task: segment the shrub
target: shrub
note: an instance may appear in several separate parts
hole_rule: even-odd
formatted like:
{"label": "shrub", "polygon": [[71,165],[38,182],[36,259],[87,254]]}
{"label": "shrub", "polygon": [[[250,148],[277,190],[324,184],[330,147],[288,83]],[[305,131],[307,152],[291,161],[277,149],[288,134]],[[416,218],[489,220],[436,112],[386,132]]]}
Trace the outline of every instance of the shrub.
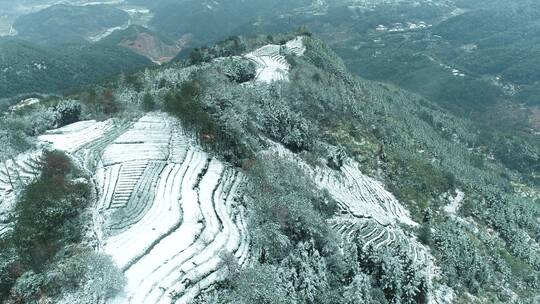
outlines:
{"label": "shrub", "polygon": [[201,75],[194,75],[191,79],[183,83],[179,90],[169,92],[165,97],[165,109],[169,112],[177,116],[186,128],[195,132],[198,136],[202,145],[219,152],[225,156],[227,161],[237,161],[251,156],[249,150],[244,144],[241,137],[232,130],[223,126],[224,122],[218,118],[221,114],[216,108],[212,108],[199,99],[204,95],[208,85]]}
{"label": "shrub", "polygon": [[75,101],[69,100],[67,101],[63,101],[58,104],[55,109],[58,114],[58,127],[60,127],[74,123],[79,121],[82,110],[81,104]]}
{"label": "shrub", "polygon": [[42,288],[45,283],[45,279],[42,274],[38,274],[33,271],[28,271],[18,278],[12,291],[10,297],[17,302],[27,302],[34,301],[38,300],[41,292],[42,292]]}
{"label": "shrub", "polygon": [[86,205],[89,195],[89,188],[87,184],[74,183],[66,179],[74,170],[69,159],[61,153],[56,152],[46,152],[42,161],[42,174],[40,178],[27,186],[16,206],[16,222],[13,232],[13,237],[18,253],[22,260],[34,269],[39,270],[54,257],[57,252],[67,244],[77,242],[81,235],[78,225],[78,216],[82,208]]}
{"label": "shrub", "polygon": [[272,304],[291,304],[296,303],[287,291],[288,285],[281,277],[279,268],[271,265],[264,265],[256,264],[244,270],[243,270],[236,280],[234,281],[232,286],[226,293],[221,295],[219,303]]}
{"label": "shrub", "polygon": [[154,110],[156,106],[153,96],[148,92],[146,92],[143,97],[142,106],[143,111],[149,112]]}
{"label": "shrub", "polygon": [[256,75],[256,68],[253,62],[246,60],[232,59],[223,62],[223,67],[224,72],[228,79],[237,83],[244,83],[250,81],[254,79]]}
{"label": "shrub", "polygon": [[288,252],[288,247],[302,241],[315,240],[318,249],[324,247],[329,237],[329,231],[322,213],[316,208],[326,203],[316,188],[302,170],[292,162],[284,160],[277,156],[260,158],[255,166],[251,169],[250,174],[253,180],[247,193],[251,193],[253,202],[251,220],[253,224],[253,234],[259,234],[255,238],[255,246],[258,246],[267,253],[267,259],[273,260],[278,259]]}

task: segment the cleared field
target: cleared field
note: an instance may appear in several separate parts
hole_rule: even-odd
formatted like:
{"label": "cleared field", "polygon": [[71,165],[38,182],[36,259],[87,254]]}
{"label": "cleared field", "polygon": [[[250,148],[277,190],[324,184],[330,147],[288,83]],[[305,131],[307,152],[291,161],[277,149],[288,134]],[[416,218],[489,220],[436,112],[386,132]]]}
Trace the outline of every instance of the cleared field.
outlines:
{"label": "cleared field", "polygon": [[308,175],[312,176],[314,183],[322,190],[326,190],[337,203],[341,213],[329,221],[332,227],[339,232],[344,243],[349,243],[353,241],[358,241],[364,250],[371,246],[376,249],[382,247],[400,246],[406,249],[412,259],[430,273],[434,272],[433,260],[428,249],[417,241],[415,237],[405,232],[399,225],[417,226],[418,224],[411,220],[409,213],[392,194],[385,189],[382,183],[362,173],[357,163],[351,159],[344,159],[342,167],[338,170],[323,166],[312,167],[280,145],[274,144],[273,148],[267,153],[275,153],[288,159],[296,160]]}
{"label": "cleared field", "polygon": [[240,266],[245,262],[249,253],[249,239],[243,217],[245,212],[239,200],[244,178],[240,173],[206,154],[184,133],[176,120],[163,113],[151,113],[134,122],[114,121],[97,122],[93,121],[81,122],[48,132],[39,138],[53,147],[67,152],[93,172],[98,192],[94,222],[99,226],[100,249],[111,256],[127,277],[128,284],[124,292],[114,299],[113,303],[188,303],[201,292],[227,276],[228,270],[222,256],[233,256]]}
{"label": "cleared field", "polygon": [[298,56],[302,56],[305,52],[305,48],[303,45],[303,37],[297,37],[297,38],[288,42],[284,46],[276,45],[267,45],[245,55],[245,57],[253,62],[256,67],[256,81],[269,83],[275,81],[284,80],[288,80],[288,73],[290,66],[285,57],[285,55],[290,54]]}

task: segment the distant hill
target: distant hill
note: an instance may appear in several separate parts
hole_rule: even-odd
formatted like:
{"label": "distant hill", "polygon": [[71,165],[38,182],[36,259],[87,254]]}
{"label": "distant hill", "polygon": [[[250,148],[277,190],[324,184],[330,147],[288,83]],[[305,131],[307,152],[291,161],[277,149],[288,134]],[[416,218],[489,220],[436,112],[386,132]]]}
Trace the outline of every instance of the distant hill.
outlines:
{"label": "distant hill", "polygon": [[188,39],[180,39],[176,41],[165,36],[161,35],[141,26],[133,25],[124,30],[115,31],[107,37],[100,41],[100,44],[104,44],[112,46],[120,46],[131,50],[136,53],[146,57],[154,62],[161,63],[167,62],[174,58],[182,49],[185,43],[189,41]]}
{"label": "distant hill", "polygon": [[125,12],[117,8],[105,5],[74,6],[61,4],[63,5],[54,5],[38,12],[22,16],[15,21],[14,26],[18,32],[20,38],[34,42],[45,44],[72,43],[80,43],[89,40],[92,36],[96,36],[110,28],[121,26],[127,24],[129,20],[129,15]]}
{"label": "distant hill", "polygon": [[38,45],[17,39],[5,39],[0,41],[0,98],[13,96],[18,94],[37,91],[46,93],[57,92],[86,85],[123,72],[131,72],[152,64],[150,60],[127,49],[102,44],[68,45],[60,47],[53,47]]}
{"label": "distant hill", "polygon": [[192,43],[196,46],[215,42],[228,36],[241,33],[238,29],[245,24],[255,22],[260,19],[264,19],[274,15],[286,14],[291,13],[294,9],[313,3],[309,0],[278,0],[274,1],[260,0],[243,1],[239,0],[220,1],[194,0],[179,1],[161,0],[151,2],[138,0],[131,0],[130,3],[143,5],[149,7],[155,15],[150,24],[155,31],[177,39],[187,34],[193,35]]}

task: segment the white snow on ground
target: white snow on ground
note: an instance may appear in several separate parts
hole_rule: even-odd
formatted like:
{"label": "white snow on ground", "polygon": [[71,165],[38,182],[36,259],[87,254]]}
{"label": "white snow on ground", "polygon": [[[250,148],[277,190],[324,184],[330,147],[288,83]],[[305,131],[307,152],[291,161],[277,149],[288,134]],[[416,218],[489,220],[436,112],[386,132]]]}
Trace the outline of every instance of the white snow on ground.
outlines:
{"label": "white snow on ground", "polygon": [[240,266],[246,261],[249,251],[249,239],[244,221],[244,209],[238,200],[244,179],[240,173],[204,153],[183,131],[176,120],[163,113],[151,113],[132,123],[99,122],[91,121],[81,122],[49,132],[40,138],[58,149],[62,149],[84,164],[98,155],[95,167],[88,168],[94,175],[99,197],[95,207],[94,222],[101,231],[95,235],[101,243],[99,248],[109,254],[126,275],[128,282],[124,292],[111,301],[115,303],[189,303],[200,293],[228,275],[228,270],[222,259],[223,254],[233,255]]}
{"label": "white snow on ground", "polygon": [[[11,224],[8,220],[14,207],[17,192],[34,179],[39,173],[38,163],[44,148],[49,148],[61,150],[71,154],[74,159],[78,162],[84,163],[86,157],[90,155],[90,150],[99,150],[98,146],[88,146],[90,142],[102,141],[106,141],[109,133],[114,133],[114,130],[121,129],[122,125],[116,124],[111,119],[103,122],[89,121],[78,122],[68,126],[47,132],[43,135],[38,137],[38,149],[33,150],[23,153],[12,159],[0,163],[0,237],[9,229]],[[14,190],[11,184],[17,189]],[[8,178],[11,177],[11,183]]]}
{"label": "white snow on ground", "polygon": [[10,108],[11,111],[16,111],[26,107],[29,106],[36,104],[40,102],[40,99],[36,98],[29,98],[24,100],[23,100],[17,104],[11,107]]}
{"label": "white snow on ground", "polygon": [[285,57],[286,54],[293,54],[297,56],[301,56],[305,53],[305,48],[303,44],[303,37],[297,37],[297,38],[288,42],[283,46],[270,44],[262,47],[243,56],[256,64],[256,81],[268,83],[283,80],[288,80],[288,74],[290,66]]}
{"label": "white snow on ground", "polygon": [[384,185],[380,182],[362,173],[359,168],[359,164],[350,158],[345,159],[340,170],[335,170],[325,166],[319,166],[314,168],[308,165],[294,154],[282,146],[274,143],[271,151],[289,159],[297,160],[301,166],[311,176],[318,187],[327,191],[337,202],[342,212],[358,218],[365,218],[372,219],[381,225],[386,226],[398,223],[398,222],[412,226],[419,225],[411,219],[409,213],[390,192],[384,189]]}
{"label": "white snow on ground", "polygon": [[88,121],[82,121],[54,130],[48,131],[43,135],[38,137],[39,140],[43,142],[50,143],[53,148],[67,152],[74,152],[80,149],[83,145],[102,137],[107,132],[114,128],[114,124],[112,120],[102,121],[104,122],[97,122],[93,120]]}
{"label": "white snow on ground", "polygon": [[409,213],[390,192],[384,189],[384,185],[380,182],[367,176],[361,172],[357,163],[351,159],[345,159],[340,170],[335,170],[325,166],[312,167],[281,145],[274,144],[269,153],[275,153],[291,160],[296,160],[308,175],[312,176],[315,184],[322,190],[326,190],[337,203],[341,213],[330,221],[333,228],[341,234],[344,243],[348,243],[354,240],[360,240],[364,250],[371,246],[378,248],[384,246],[393,246],[400,244],[405,247],[415,262],[420,264],[430,278],[436,277],[436,270],[428,248],[419,243],[416,238],[402,229],[400,224],[405,224],[411,226],[419,225],[411,219]]}
{"label": "white snow on ground", "polygon": [[321,188],[327,190],[340,205],[344,211],[351,212],[354,216],[364,218],[372,218],[380,224],[385,225],[393,224],[397,221],[413,226],[417,225],[410,217],[409,212],[401,206],[401,205],[393,195],[384,189],[384,186],[379,182],[363,174],[360,170],[357,163],[349,159],[347,159],[339,172],[326,167],[324,168],[317,168],[314,172],[314,182]]}
{"label": "white snow on ground", "polygon": [[400,243],[405,246],[415,262],[421,264],[427,272],[432,272],[433,264],[432,259],[427,248],[419,243],[416,239],[401,228],[399,224],[405,224],[411,226],[419,225],[411,219],[409,213],[392,194],[385,190],[383,184],[363,174],[359,169],[359,164],[347,158],[339,171],[324,167],[316,168],[312,174],[314,181],[321,189],[325,189],[338,203],[342,214],[331,221],[334,228],[341,233],[344,242],[350,242],[357,238],[363,241],[363,249],[367,249],[369,245],[378,248],[384,246],[392,246]]}
{"label": "white snow on ground", "polygon": [[452,198],[450,203],[444,207],[444,211],[451,215],[455,215],[461,206],[462,203],[465,197],[465,193],[458,189],[456,189],[456,196]]}
{"label": "white snow on ground", "polygon": [[38,161],[42,151],[36,150],[32,150],[25,153],[23,153],[13,158],[0,163],[0,237],[10,229],[10,223],[9,219],[15,206],[15,201],[16,195],[24,186],[35,178],[39,174],[38,165]]}
{"label": "white snow on ground", "polygon": [[103,162],[105,166],[124,162],[135,161],[165,161],[169,153],[169,143],[172,131],[169,126],[167,120],[167,116],[163,114],[153,114],[142,118],[134,124],[132,128],[118,137],[114,142],[105,149],[103,156]]}
{"label": "white snow on ground", "polygon": [[121,4],[125,2],[124,0],[111,0],[109,1],[98,1],[88,2],[84,1],[81,3],[79,3],[75,2],[74,4],[82,6],[87,6],[106,5],[116,5]]}

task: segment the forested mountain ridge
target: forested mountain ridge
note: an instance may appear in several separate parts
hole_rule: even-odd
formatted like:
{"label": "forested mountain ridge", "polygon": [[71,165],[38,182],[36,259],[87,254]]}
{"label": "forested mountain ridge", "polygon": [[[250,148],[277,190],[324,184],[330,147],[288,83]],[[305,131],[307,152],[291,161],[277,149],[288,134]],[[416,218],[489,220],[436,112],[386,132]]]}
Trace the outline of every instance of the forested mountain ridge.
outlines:
{"label": "forested mountain ridge", "polygon": [[[538,181],[521,172],[537,164],[538,150],[513,150],[512,144],[494,140],[501,136],[495,131],[487,137],[468,119],[458,118],[424,98],[389,85],[368,81],[350,74],[339,57],[326,44],[304,32],[299,34],[231,38],[213,47],[195,50],[185,62],[176,62],[118,79],[65,98],[54,98],[4,115],[2,122],[5,170],[0,171],[7,198],[16,199],[12,219],[2,228],[2,248],[9,248],[0,253],[1,299],[77,299],[83,303],[103,302],[112,297],[178,302],[213,303],[423,303],[429,300],[436,303],[535,303],[540,282]],[[37,233],[31,211],[41,190],[55,181],[64,188],[43,202],[44,210],[65,211],[51,214],[60,226],[47,234]],[[48,153],[35,165],[30,155],[15,157],[38,140],[44,148],[62,150],[69,157]],[[55,246],[40,254],[42,240],[54,240]],[[178,234],[189,231],[194,241],[177,241]],[[55,204],[58,198],[71,202],[69,211]],[[74,215],[83,215],[78,226],[65,219]],[[85,264],[93,265],[81,276],[72,277]],[[10,180],[9,172],[22,172],[21,177]],[[92,280],[114,283],[92,287]],[[179,195],[165,195],[171,188],[180,189]],[[144,235],[140,242],[128,242],[135,235]],[[32,181],[33,166],[42,176]],[[131,257],[120,253],[129,245]],[[45,130],[65,126],[39,137]],[[509,166],[507,158],[512,157],[517,166]],[[156,216],[162,220],[143,224]],[[25,236],[25,242],[16,242],[18,236]],[[37,256],[40,264],[28,263]],[[57,284],[71,280],[76,284]]]}
{"label": "forested mountain ridge", "polygon": [[[538,146],[539,116],[537,78],[536,23],[539,7],[534,1],[462,1],[458,0],[405,2],[389,0],[357,1],[353,0],[333,1],[314,1],[306,0],[284,1],[172,1],[168,0],[152,1],[131,0],[96,2],[72,1],[67,12],[59,12],[61,19],[69,25],[57,32],[79,28],[79,22],[74,23],[70,16],[80,11],[85,28],[95,27],[95,23],[102,23],[111,27],[93,38],[102,38],[112,33],[116,37],[129,37],[116,43],[159,63],[165,62],[182,50],[179,59],[186,58],[192,49],[214,43],[231,35],[251,33],[278,33],[304,26],[316,33],[342,57],[351,71],[365,78],[394,84],[419,94],[453,111],[459,116],[468,116],[486,129],[496,128],[506,133],[509,141],[519,141],[515,134]],[[52,6],[27,16],[27,21],[40,16],[50,16],[47,11],[56,9]],[[68,35],[43,30],[53,39]],[[115,16],[123,12],[119,18],[109,18],[102,22],[101,16]],[[122,24],[126,13],[130,16],[128,24]],[[130,23],[143,27],[124,28]],[[138,28],[137,37],[133,38],[133,30]],[[78,32],[78,37],[89,36]]]}
{"label": "forested mountain ridge", "polygon": [[[149,24],[154,30],[173,37],[192,35],[191,43],[178,58],[185,58],[192,47],[199,47],[235,34],[256,33],[264,34],[293,30],[301,26],[307,27],[332,47],[344,60],[351,72],[368,79],[394,84],[423,96],[453,111],[459,116],[468,116],[486,129],[497,128],[508,135],[510,141],[517,134],[538,146],[539,116],[537,79],[538,73],[536,43],[538,4],[533,1],[413,1],[269,1],[265,4],[241,5],[242,11],[231,9],[238,5],[235,1],[217,2],[185,1],[181,2],[163,0],[154,2],[148,7],[155,13],[155,17]],[[217,21],[212,24],[205,23],[207,17]]]}
{"label": "forested mountain ridge", "polygon": [[0,98],[7,97],[12,97],[19,94],[36,92],[43,93],[57,93],[86,86],[116,75],[121,72],[128,73],[136,71],[144,67],[153,65],[150,60],[127,49],[120,47],[101,44],[96,45],[88,44],[81,45],[77,44],[57,46],[42,46],[29,42],[13,38],[0,39]]}

